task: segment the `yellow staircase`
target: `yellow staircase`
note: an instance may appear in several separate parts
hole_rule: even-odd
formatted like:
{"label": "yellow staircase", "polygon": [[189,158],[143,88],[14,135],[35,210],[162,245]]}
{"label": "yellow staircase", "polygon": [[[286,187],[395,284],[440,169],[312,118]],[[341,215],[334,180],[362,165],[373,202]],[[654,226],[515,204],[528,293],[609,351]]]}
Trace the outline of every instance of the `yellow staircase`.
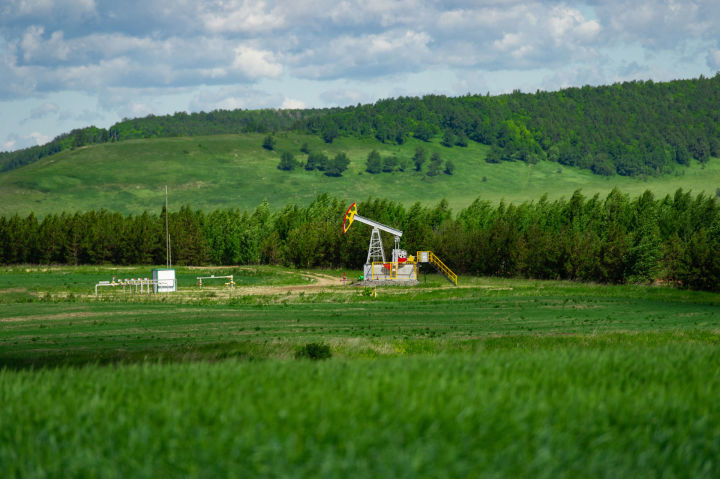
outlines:
{"label": "yellow staircase", "polygon": [[458,283],[458,279],[456,274],[448,267],[431,251],[419,251],[417,254],[417,262],[427,262],[434,266],[446,279],[456,286]]}

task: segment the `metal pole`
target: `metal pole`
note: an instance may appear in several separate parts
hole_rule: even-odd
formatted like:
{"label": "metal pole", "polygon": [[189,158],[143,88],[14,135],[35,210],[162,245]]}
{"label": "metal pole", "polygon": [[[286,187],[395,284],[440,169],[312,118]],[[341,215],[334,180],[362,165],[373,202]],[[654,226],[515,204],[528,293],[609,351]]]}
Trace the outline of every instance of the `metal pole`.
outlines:
{"label": "metal pole", "polygon": [[169,231],[168,208],[168,190],[166,184],[165,188],[166,212],[166,266],[169,270],[170,266],[170,244]]}

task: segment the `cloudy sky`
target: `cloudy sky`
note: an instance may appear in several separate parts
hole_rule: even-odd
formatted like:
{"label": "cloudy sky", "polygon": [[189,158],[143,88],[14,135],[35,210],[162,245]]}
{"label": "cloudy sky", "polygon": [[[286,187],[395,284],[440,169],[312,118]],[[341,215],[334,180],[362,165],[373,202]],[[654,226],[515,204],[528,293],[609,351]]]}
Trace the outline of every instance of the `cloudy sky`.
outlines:
{"label": "cloudy sky", "polygon": [[720,70],[720,0],[589,0],[585,2],[494,0],[461,1],[379,0],[252,1],[240,0],[0,0],[0,152],[47,142],[60,133],[90,125],[107,128],[124,117],[217,109],[322,107],[372,102],[382,98],[429,94],[501,93],[517,89],[530,92],[637,79],[660,81],[713,75]]}

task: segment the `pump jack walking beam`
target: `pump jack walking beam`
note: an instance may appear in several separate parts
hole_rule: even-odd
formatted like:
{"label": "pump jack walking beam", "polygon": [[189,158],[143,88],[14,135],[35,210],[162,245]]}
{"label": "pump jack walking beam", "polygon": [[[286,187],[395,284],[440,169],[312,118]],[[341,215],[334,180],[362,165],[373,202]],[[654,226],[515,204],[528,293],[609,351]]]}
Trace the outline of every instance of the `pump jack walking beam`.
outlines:
{"label": "pump jack walking beam", "polygon": [[357,213],[357,206],[354,202],[347,211],[343,223],[343,233],[346,233],[349,229],[353,221],[356,220],[372,227],[391,234],[397,238],[401,237],[403,233],[402,231],[364,217],[358,214]]}

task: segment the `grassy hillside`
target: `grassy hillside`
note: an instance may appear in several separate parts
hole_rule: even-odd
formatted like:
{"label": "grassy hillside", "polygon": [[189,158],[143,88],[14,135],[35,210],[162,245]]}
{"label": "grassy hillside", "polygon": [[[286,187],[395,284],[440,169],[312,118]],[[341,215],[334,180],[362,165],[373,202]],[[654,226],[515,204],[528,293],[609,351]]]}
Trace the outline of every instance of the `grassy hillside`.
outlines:
{"label": "grassy hillside", "polygon": [[[160,209],[164,201],[164,186],[169,185],[171,208],[176,210],[182,203],[209,210],[221,207],[253,208],[266,199],[274,209],[290,203],[308,203],[323,191],[353,201],[371,196],[387,198],[409,204],[414,202],[435,203],[445,197],[453,208],[464,207],[477,197],[492,200],[520,201],[537,199],[546,192],[550,198],[570,195],[575,189],[582,189],[585,194],[605,194],[614,187],[633,194],[649,189],[660,195],[682,188],[713,193],[720,184],[720,164],[712,160],[704,169],[697,164],[680,170],[674,175],[645,179],[597,176],[587,171],[546,162],[530,165],[520,162],[485,163],[484,159],[489,148],[472,141],[468,147],[445,148],[437,142],[426,143],[413,139],[402,145],[385,145],[370,139],[341,138],[328,145],[315,136],[292,133],[278,134],[276,152],[267,151],[261,147],[263,134],[249,134],[136,140],[87,146],[48,157],[28,166],[0,174],[0,214],[26,214],[32,211],[40,215],[52,212],[105,208],[126,213]],[[384,157],[395,153],[399,158],[410,159],[419,144],[429,152],[438,151],[444,159],[451,159],[457,167],[453,176],[443,175],[432,178],[413,170],[373,175],[364,172],[366,156],[373,149],[378,149]],[[302,143],[307,143],[312,151],[323,151],[330,157],[343,150],[351,160],[350,167],[341,178],[328,177],[317,171],[300,170],[286,172],[276,169],[281,151],[292,151],[302,162],[307,157],[299,151]]]}

